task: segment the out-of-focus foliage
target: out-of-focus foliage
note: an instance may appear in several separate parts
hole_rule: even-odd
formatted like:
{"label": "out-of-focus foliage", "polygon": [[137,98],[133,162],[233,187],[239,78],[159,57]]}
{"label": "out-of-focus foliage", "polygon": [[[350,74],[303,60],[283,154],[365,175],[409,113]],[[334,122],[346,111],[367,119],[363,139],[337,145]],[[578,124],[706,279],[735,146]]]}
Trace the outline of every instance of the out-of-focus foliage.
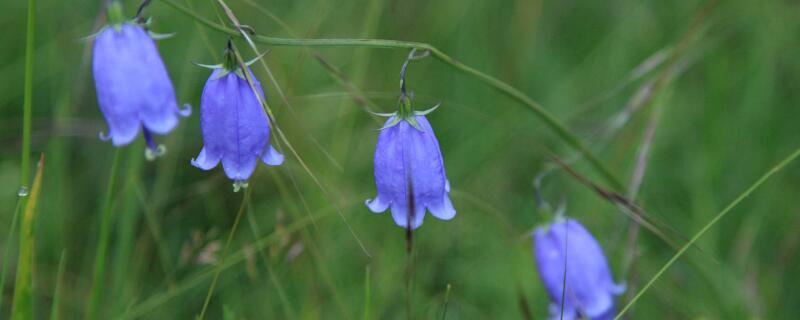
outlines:
{"label": "out-of-focus foliage", "polygon": [[[647,169],[636,201],[675,242],[682,243],[773,164],[800,145],[800,5],[794,1],[723,1],[705,17],[677,62],[680,71],[650,105],[637,110],[615,135],[606,134],[644,85],[661,75],[667,60],[637,78],[630,75],[646,59],[673,51],[703,6],[704,1],[555,1],[521,0],[350,1],[316,0],[279,1],[229,0],[236,17],[262,35],[311,38],[379,38],[428,42],[464,63],[503,80],[531,96],[576,132],[626,184],[636,164],[635,155],[655,106],[661,108]],[[210,302],[207,319],[329,319],[350,318],[391,319],[406,319],[407,273],[405,230],[395,226],[389,214],[373,215],[363,203],[375,194],[371,162],[381,121],[368,113],[337,76],[319,62],[320,57],[383,112],[395,111],[399,68],[408,52],[398,49],[261,47],[276,83],[259,63],[252,65],[280,127],[313,176],[283,144],[287,161],[281,167],[260,166],[251,180],[249,204],[232,242],[226,264]],[[415,318],[434,318],[442,315],[447,285],[452,285],[447,306],[447,319],[523,319],[522,300],[537,320],[547,315],[547,297],[533,265],[530,231],[548,217],[536,209],[532,180],[552,165],[548,151],[573,162],[575,170],[600,183],[600,176],[525,108],[474,79],[430,58],[411,63],[407,82],[418,106],[443,105],[428,116],[440,142],[457,216],[449,223],[429,218],[415,233],[411,303]],[[90,69],[90,41],[80,41],[104,24],[102,1],[38,1],[35,51],[32,152],[46,152],[46,166],[35,220],[34,313],[36,320],[49,316],[62,249],[67,258],[59,297],[63,319],[82,318],[89,297],[102,203],[114,151],[97,133],[107,130],[97,106]],[[222,170],[200,171],[189,162],[202,149],[197,111],[164,139],[168,154],[154,162],[144,161],[142,139],[123,150],[116,190],[101,318],[190,319],[199,313],[244,193],[234,193]],[[800,170],[794,165],[769,182],[718,224],[638,301],[631,312],[634,319],[788,319],[799,313],[800,211]],[[26,1],[5,1],[0,8],[0,229],[0,248],[11,247],[8,279],[15,275],[17,237],[7,244],[19,186]],[[157,44],[181,102],[191,103],[198,112],[200,92],[210,72],[190,62],[218,63],[227,38],[157,0],[145,11],[155,32],[178,34]],[[554,207],[564,200],[567,214],[581,221],[602,244],[617,281],[627,279],[628,217],[562,171],[543,178],[543,198]],[[634,279],[627,288],[636,292],[677,250],[642,228]],[[175,0],[215,22],[225,15],[210,1]],[[10,313],[13,280],[2,289],[2,319]],[[349,223],[372,257],[365,255],[345,223]],[[370,270],[368,307],[364,294],[366,268]],[[125,0],[126,12],[133,15],[138,2]],[[242,40],[238,43],[246,58],[255,56]]]}

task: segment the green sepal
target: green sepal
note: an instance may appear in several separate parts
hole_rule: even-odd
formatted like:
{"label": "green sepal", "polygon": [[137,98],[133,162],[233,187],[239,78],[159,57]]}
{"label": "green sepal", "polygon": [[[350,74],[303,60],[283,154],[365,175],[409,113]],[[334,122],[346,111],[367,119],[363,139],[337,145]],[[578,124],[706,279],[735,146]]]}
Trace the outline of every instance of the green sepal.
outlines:
{"label": "green sepal", "polygon": [[233,71],[227,69],[223,67],[220,72],[213,80],[217,80],[226,76]]}
{"label": "green sepal", "polygon": [[110,26],[105,26],[101,28],[96,32],[87,36],[76,39],[81,42],[85,42],[93,40],[109,27]]}
{"label": "green sepal", "polygon": [[191,63],[195,65],[196,66],[212,70],[221,69],[225,67],[221,64],[209,65],[211,64],[204,64],[192,61]]}
{"label": "green sepal", "polygon": [[388,123],[378,130],[382,130],[390,128],[395,126],[402,120],[401,117],[394,117],[390,123]]}
{"label": "green sepal", "polygon": [[173,37],[178,33],[166,33],[166,34],[151,32],[153,31],[148,31],[148,36],[149,34],[150,38],[157,41],[160,40],[168,39]]}
{"label": "green sepal", "polygon": [[269,53],[269,50],[266,51],[260,54],[256,57],[246,62],[245,61],[245,65],[249,67],[250,66],[262,58],[268,53]]}
{"label": "green sepal", "polygon": [[371,114],[376,116],[390,118],[388,117],[396,116],[397,114],[397,112],[389,113],[380,113],[367,110],[367,112]]}
{"label": "green sepal", "polygon": [[418,116],[424,116],[436,110],[441,104],[441,102],[438,103],[429,109],[422,111],[414,111],[414,114]]}

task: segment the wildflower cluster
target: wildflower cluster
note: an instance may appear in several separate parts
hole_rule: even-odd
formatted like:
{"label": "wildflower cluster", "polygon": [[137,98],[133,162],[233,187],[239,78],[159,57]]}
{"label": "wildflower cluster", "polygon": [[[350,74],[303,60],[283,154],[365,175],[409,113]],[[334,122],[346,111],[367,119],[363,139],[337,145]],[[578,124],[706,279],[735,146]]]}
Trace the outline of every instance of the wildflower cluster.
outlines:
{"label": "wildflower cluster", "polygon": [[[117,147],[128,145],[142,132],[147,145],[146,154],[151,159],[163,153],[165,149],[154,142],[153,135],[166,135],[176,127],[180,118],[190,116],[190,108],[179,109],[174,88],[151,34],[139,19],[130,22],[123,19],[120,4],[112,0],[109,7],[110,25],[102,29],[94,40],[93,71],[99,107],[108,125],[108,133],[100,136]],[[409,63],[424,56],[412,51],[400,71],[400,92],[397,112],[376,115],[388,117],[380,131],[374,155],[374,180],[378,194],[364,203],[373,213],[383,213],[389,208],[395,224],[410,231],[421,227],[427,211],[440,220],[452,220],[457,213],[449,197],[450,189],[438,140],[426,115],[435,110],[439,105],[424,111],[414,110],[413,96],[406,88],[406,73]],[[203,145],[196,158],[191,159],[190,164],[202,170],[211,170],[221,163],[226,176],[233,181],[235,190],[245,187],[260,161],[269,166],[282,165],[285,157],[270,144],[270,131],[275,121],[264,109],[265,95],[258,80],[236,50],[235,46],[229,41],[221,64],[208,66],[212,71],[204,86],[200,100],[200,121]],[[534,233],[534,256],[541,280],[551,299],[550,316],[554,319],[608,319],[614,315],[614,297],[624,292],[624,286],[614,283],[608,264],[599,244],[585,228],[575,220],[559,218],[555,223],[536,229]]]}

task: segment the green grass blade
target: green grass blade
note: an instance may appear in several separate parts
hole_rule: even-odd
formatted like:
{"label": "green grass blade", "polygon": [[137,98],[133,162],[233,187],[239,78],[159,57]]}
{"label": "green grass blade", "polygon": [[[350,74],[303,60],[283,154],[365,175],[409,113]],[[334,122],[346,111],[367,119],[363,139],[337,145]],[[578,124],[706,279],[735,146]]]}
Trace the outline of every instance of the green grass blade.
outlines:
{"label": "green grass blade", "polygon": [[[201,284],[216,274],[218,267],[215,266],[191,276],[177,284],[174,289],[170,289],[164,292],[150,296],[139,304],[132,307],[126,313],[114,318],[120,320],[140,318],[145,314],[163,305],[168,301],[176,297]],[[257,241],[252,244],[252,250],[257,251],[261,250],[277,243],[281,240],[281,233],[274,232]],[[243,248],[232,254],[223,263],[221,260],[219,268],[224,270],[246,260],[246,249]],[[312,223],[310,218],[303,218],[288,226],[284,231],[288,233],[294,233],[307,227]],[[324,219],[333,215],[332,213],[319,215],[319,219]]]}
{"label": "green grass blade", "polygon": [[60,319],[61,307],[60,309],[61,298],[61,294],[63,282],[63,278],[65,270],[65,253],[63,250],[60,256],[55,289],[54,289],[50,320],[56,320]]}
{"label": "green grass blade", "polygon": [[29,182],[30,176],[30,151],[31,137],[32,115],[33,72],[34,43],[35,27],[35,0],[28,0],[26,47],[25,69],[23,114],[23,137],[22,148],[21,171],[21,187],[26,189]]}
{"label": "green grass blade", "polygon": [[631,300],[624,308],[623,307],[614,319],[619,320],[663,274],[668,269],[705,233],[742,201],[746,198],[771,177],[776,173],[780,171],[797,158],[800,154],[800,147],[790,155],[773,167],[736,198],[706,224],[653,276]]}
{"label": "green grass blade", "polygon": [[364,320],[369,320],[370,318],[371,293],[371,288],[370,282],[371,274],[370,267],[366,266],[365,278],[364,282],[365,284],[364,309],[363,307],[364,313]]}
{"label": "green grass blade", "polygon": [[3,259],[2,272],[0,272],[0,314],[2,314],[3,300],[3,292],[2,288],[5,288],[5,283],[7,272],[8,262],[10,259],[10,253],[12,240],[16,229],[19,212],[21,207],[22,199],[20,198],[17,202],[12,218],[11,225],[9,232],[5,240],[5,245]]}
{"label": "green grass blade", "polygon": [[32,268],[34,256],[34,236],[33,231],[35,212],[41,185],[42,175],[44,163],[44,155],[42,155],[38,165],[29,200],[25,209],[21,224],[19,246],[19,254],[12,307],[12,312],[11,319],[16,320],[33,319],[33,305]]}
{"label": "green grass blade", "polygon": [[108,244],[109,240],[112,203],[114,192],[114,188],[121,151],[121,148],[116,148],[112,162],[110,175],[106,189],[107,193],[104,199],[103,206],[97,252],[94,263],[94,269],[92,285],[90,292],[90,299],[87,308],[86,319],[92,320],[97,318],[97,308],[99,307],[102,285],[105,272],[105,267]]}
{"label": "green grass blade", "polygon": [[[293,307],[290,302],[283,285],[276,274],[272,264],[263,250],[258,250],[258,254],[262,259],[269,277],[278,295],[284,314],[285,319],[289,320],[296,319],[297,317]],[[259,225],[252,211],[253,211],[251,206],[247,211],[247,216],[250,228],[253,235],[254,241],[258,241],[258,238],[261,233]]]}
{"label": "green grass blade", "polygon": [[216,269],[213,279],[206,296],[200,313],[196,318],[200,320],[204,319],[208,307],[220,275],[224,268],[225,264],[225,260],[238,227],[239,223],[248,204],[253,187],[246,188],[243,198],[227,239],[221,257],[221,259]]}

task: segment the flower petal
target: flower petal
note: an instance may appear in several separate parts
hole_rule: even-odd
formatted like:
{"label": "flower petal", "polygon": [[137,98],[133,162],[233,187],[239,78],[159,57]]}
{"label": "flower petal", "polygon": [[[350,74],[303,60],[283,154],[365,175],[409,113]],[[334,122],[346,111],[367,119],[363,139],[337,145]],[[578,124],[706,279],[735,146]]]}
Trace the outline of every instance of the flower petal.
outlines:
{"label": "flower petal", "polygon": [[365,205],[374,213],[381,213],[386,211],[389,206],[390,203],[386,201],[379,196],[376,196],[373,200],[368,199],[365,201]]}
{"label": "flower petal", "polygon": [[275,149],[270,145],[269,145],[264,153],[261,158],[264,163],[271,166],[277,166],[282,164],[284,160],[284,156]]}
{"label": "flower petal", "polygon": [[409,216],[409,210],[407,210],[407,205],[403,204],[393,203],[391,206],[391,213],[394,220],[397,225],[402,228],[408,228],[410,221],[411,225],[411,229],[414,230],[420,227],[424,219],[425,214],[424,207],[417,207],[413,215]]}
{"label": "flower petal", "polygon": [[454,218],[456,214],[456,211],[453,206],[447,194],[445,194],[440,202],[429,205],[428,209],[429,209],[433,216],[441,220],[450,220]]}
{"label": "flower petal", "polygon": [[217,166],[220,161],[220,157],[219,154],[213,154],[209,155],[206,148],[204,147],[196,158],[191,159],[191,164],[196,167],[204,170],[208,170],[212,169]]}

